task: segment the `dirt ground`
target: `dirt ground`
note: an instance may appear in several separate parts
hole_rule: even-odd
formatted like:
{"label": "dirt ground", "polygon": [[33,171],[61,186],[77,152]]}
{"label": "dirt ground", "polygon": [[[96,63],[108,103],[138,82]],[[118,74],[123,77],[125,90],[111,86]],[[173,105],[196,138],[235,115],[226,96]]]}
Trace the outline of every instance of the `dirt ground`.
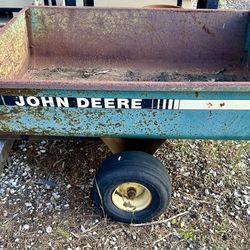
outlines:
{"label": "dirt ground", "polygon": [[246,249],[250,249],[249,237],[250,217],[250,142],[229,142],[169,140],[155,154],[168,169],[170,173],[173,187],[172,201],[169,209],[156,220],[157,225],[153,223],[145,226],[135,226],[114,222],[102,217],[101,213],[93,207],[90,197],[90,192],[95,171],[102,160],[110,154],[106,146],[99,141],[90,142],[76,141],[59,141],[17,142],[14,146],[8,163],[0,180],[0,249],[138,249]]}
{"label": "dirt ground", "polygon": [[[172,199],[169,209],[156,220],[146,225],[130,225],[114,222],[102,217],[101,213],[93,206],[90,193],[94,176],[97,168],[106,157],[111,154],[106,146],[99,141],[44,141],[32,142],[17,141],[13,147],[12,152],[0,178],[0,250],[11,249],[65,249],[69,250],[94,249],[154,249],[209,249],[214,250],[233,249],[250,250],[250,142],[232,141],[168,140],[154,155],[169,169],[173,188]],[[223,1],[222,7],[250,8],[249,0],[240,1]],[[84,72],[86,77],[89,72]]]}

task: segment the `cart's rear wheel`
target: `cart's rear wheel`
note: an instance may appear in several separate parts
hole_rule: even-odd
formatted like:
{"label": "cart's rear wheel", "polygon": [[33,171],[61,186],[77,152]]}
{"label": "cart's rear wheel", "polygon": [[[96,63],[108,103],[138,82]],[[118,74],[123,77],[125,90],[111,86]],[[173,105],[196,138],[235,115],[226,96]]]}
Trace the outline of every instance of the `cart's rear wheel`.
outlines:
{"label": "cart's rear wheel", "polygon": [[171,186],[168,173],[165,167],[155,158],[153,156],[143,152],[137,151],[127,151],[115,154],[105,160],[97,172],[94,183],[93,192],[93,197],[95,205],[106,215],[114,220],[130,223],[132,222],[137,223],[148,221],[160,215],[169,205],[171,193]]}
{"label": "cart's rear wheel", "polygon": [[197,7],[197,8],[202,9],[217,9],[219,4],[219,0],[198,0]]}

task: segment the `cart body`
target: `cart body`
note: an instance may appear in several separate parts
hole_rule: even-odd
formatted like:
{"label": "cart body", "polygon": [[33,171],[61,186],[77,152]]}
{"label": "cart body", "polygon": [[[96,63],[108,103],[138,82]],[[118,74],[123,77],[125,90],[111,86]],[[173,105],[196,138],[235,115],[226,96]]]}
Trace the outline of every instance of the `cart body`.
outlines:
{"label": "cart body", "polygon": [[23,10],[0,31],[0,138],[22,137],[27,135],[44,136],[113,137],[146,138],[163,138],[250,139],[250,91],[249,60],[249,11],[178,10],[94,8],[71,8],[32,7]]}

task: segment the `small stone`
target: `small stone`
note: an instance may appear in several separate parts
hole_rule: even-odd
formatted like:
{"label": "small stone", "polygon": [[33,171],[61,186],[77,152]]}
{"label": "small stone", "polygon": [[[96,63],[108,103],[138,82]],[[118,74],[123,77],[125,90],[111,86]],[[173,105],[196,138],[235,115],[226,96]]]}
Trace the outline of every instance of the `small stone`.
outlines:
{"label": "small stone", "polygon": [[46,231],[48,234],[52,233],[52,228],[53,227],[49,226],[47,228],[46,226]]}
{"label": "small stone", "polygon": [[10,194],[14,194],[15,192],[15,190],[14,189],[10,189]]}
{"label": "small stone", "polygon": [[236,205],[233,206],[238,210],[241,209]]}
{"label": "small stone", "polygon": [[248,195],[248,191],[246,190],[241,190],[241,193],[244,195]]}
{"label": "small stone", "polygon": [[221,210],[219,206],[220,205],[216,205],[216,210],[219,214],[221,211]]}
{"label": "small stone", "polygon": [[249,205],[250,205],[250,196],[244,195],[243,197],[246,204]]}
{"label": "small stone", "polygon": [[26,223],[23,227],[24,230],[29,230],[30,228],[31,227],[27,224]]}
{"label": "small stone", "polygon": [[111,246],[112,245],[113,245],[117,244],[113,241],[110,241]]}
{"label": "small stone", "polygon": [[53,193],[52,195],[54,198],[54,199],[58,200],[60,197],[61,196],[57,193]]}
{"label": "small stone", "polygon": [[26,205],[24,206],[28,207],[32,207],[32,203],[28,203],[30,202],[24,204]]}
{"label": "small stone", "polygon": [[234,190],[234,195],[236,198],[240,197],[240,195],[237,190]]}
{"label": "small stone", "polygon": [[249,217],[250,215],[250,207],[248,207],[247,211],[246,211]]}
{"label": "small stone", "polygon": [[29,172],[31,169],[29,166],[26,166],[25,171]]}

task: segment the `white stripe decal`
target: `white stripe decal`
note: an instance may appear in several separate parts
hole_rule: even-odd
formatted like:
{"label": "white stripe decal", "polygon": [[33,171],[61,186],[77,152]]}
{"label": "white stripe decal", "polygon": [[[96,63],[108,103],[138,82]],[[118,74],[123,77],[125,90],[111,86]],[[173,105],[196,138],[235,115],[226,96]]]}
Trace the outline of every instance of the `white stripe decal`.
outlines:
{"label": "white stripe decal", "polygon": [[158,98],[157,103],[157,109],[161,108],[160,107],[160,100]]}
{"label": "white stripe decal", "polygon": [[180,103],[179,104],[180,100],[176,100],[175,98],[174,102],[174,106],[173,109],[179,109]]}
{"label": "white stripe decal", "polygon": [[162,109],[167,109],[167,100],[165,99],[163,99]]}
{"label": "white stripe decal", "polygon": [[[250,110],[250,100],[179,100],[180,103],[179,108],[181,110]],[[173,108],[176,109],[176,107]]]}
{"label": "white stripe decal", "polygon": [[4,105],[7,106],[16,106],[20,107],[27,106],[34,107],[38,107],[81,108],[92,108],[115,109],[146,109],[169,110],[246,110],[250,111],[250,100],[203,100],[195,99],[191,100],[183,99],[144,99],[122,98],[116,98],[90,97],[69,97],[47,96],[0,96],[0,106]]}

